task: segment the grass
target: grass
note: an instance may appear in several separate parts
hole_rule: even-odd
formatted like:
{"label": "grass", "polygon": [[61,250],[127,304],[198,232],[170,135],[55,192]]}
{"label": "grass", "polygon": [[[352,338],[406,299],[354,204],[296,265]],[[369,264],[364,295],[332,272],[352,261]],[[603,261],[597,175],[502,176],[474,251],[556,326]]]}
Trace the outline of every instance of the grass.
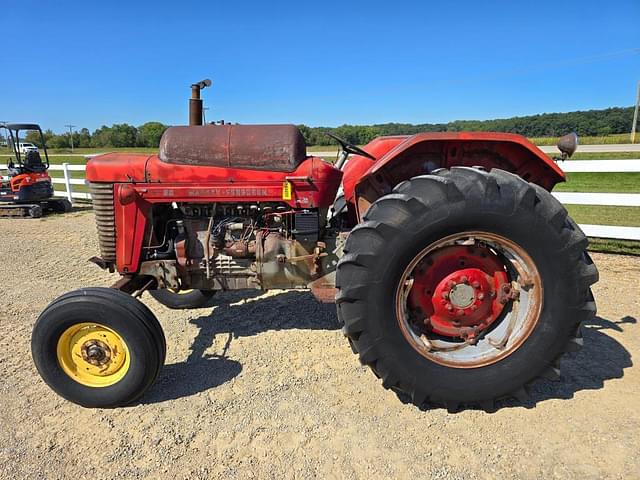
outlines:
{"label": "grass", "polygon": [[640,172],[620,173],[581,173],[567,173],[567,182],[561,183],[555,186],[554,191],[563,192],[582,192],[605,193],[640,193]]}
{"label": "grass", "polygon": [[[600,136],[583,136],[579,138],[579,143],[583,145],[616,144],[629,144],[631,143],[629,134],[612,134],[614,135]],[[541,146],[556,145],[559,137],[534,137],[528,139],[535,144]]]}
{"label": "grass", "polygon": [[594,238],[589,238],[589,245],[588,250],[594,252],[610,253],[640,256],[640,242],[637,241],[612,239]]}
{"label": "grass", "polygon": [[[613,134],[615,135],[599,136],[583,136],[579,137],[579,141],[580,145],[620,144],[629,144],[631,143],[629,134]],[[552,146],[557,144],[559,137],[533,137],[528,139],[537,146]],[[308,151],[321,151],[332,152],[337,151],[338,147],[337,145],[314,145],[306,147]]]}
{"label": "grass", "polygon": [[629,226],[640,227],[640,207],[624,207],[612,206],[590,205],[565,205],[570,215],[577,223],[588,224],[603,224],[619,226]]}
{"label": "grass", "polygon": [[584,152],[582,153],[578,151],[567,161],[578,160],[612,160],[635,159],[640,159],[640,152],[600,152],[602,153],[594,152]]}

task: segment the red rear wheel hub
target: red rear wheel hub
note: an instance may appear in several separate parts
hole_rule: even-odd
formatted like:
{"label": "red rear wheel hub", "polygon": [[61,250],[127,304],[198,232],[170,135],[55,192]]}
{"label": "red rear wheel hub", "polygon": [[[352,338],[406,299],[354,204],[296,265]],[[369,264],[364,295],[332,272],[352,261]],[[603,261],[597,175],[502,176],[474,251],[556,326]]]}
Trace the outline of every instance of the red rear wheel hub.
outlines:
{"label": "red rear wheel hub", "polygon": [[502,292],[510,287],[504,263],[493,251],[485,246],[471,245],[473,246],[449,246],[436,250],[425,257],[414,269],[413,284],[408,299],[408,305],[413,317],[424,324],[425,328],[437,334],[450,337],[472,338],[488,327],[498,318],[504,307]]}

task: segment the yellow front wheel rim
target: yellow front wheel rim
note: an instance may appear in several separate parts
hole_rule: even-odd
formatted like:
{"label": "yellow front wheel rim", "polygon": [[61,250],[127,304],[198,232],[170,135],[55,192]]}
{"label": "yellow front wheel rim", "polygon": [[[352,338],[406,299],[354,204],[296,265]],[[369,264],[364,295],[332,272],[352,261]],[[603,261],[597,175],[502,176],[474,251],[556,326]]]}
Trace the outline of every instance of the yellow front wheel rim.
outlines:
{"label": "yellow front wheel rim", "polygon": [[101,324],[85,322],[76,324],[66,329],[60,337],[57,344],[57,360],[63,371],[72,379],[83,385],[91,387],[104,387],[112,385],[120,381],[128,372],[130,365],[130,355],[127,345],[121,336],[113,330]]}

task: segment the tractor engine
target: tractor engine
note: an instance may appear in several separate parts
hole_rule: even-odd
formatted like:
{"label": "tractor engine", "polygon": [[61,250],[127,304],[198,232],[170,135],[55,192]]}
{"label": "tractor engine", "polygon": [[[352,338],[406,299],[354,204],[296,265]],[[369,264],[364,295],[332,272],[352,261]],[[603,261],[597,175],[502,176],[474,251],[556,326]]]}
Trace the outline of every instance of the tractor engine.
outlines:
{"label": "tractor engine", "polygon": [[272,203],[223,203],[201,204],[175,202],[170,204],[159,204],[154,206],[151,213],[151,231],[147,234],[148,244],[143,247],[141,273],[146,273],[150,267],[158,279],[158,268],[167,273],[161,276],[170,288],[180,287],[207,290],[219,290],[253,288],[301,288],[320,276],[322,269],[321,259],[327,256],[325,243],[318,241],[325,226],[326,212],[321,212],[317,209],[293,209],[286,204]]}

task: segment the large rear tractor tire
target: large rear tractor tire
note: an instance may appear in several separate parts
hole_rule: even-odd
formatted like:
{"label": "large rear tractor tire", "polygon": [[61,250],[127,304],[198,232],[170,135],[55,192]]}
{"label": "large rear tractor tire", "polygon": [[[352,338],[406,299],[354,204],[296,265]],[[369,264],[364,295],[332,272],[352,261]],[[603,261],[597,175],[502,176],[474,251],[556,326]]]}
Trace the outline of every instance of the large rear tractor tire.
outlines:
{"label": "large rear tractor tire", "polygon": [[159,289],[157,290],[149,290],[150,295],[157,301],[162,304],[171,309],[192,309],[201,308],[205,306],[216,292],[212,290],[199,290],[195,289],[191,290],[181,290]]}
{"label": "large rear tractor tire", "polygon": [[85,407],[111,408],[126,405],[138,399],[155,381],[165,360],[166,344],[163,332],[153,313],[142,303],[121,291],[105,288],[87,288],[68,293],[53,301],[40,315],[34,327],[31,345],[33,358],[38,371],[45,382],[58,394],[68,400]]}
{"label": "large rear tractor tire", "polygon": [[596,307],[590,288],[598,279],[598,271],[586,252],[588,242],[583,232],[567,215],[566,209],[546,190],[498,168],[488,172],[463,166],[411,179],[398,185],[392,193],[377,200],[350,234],[337,270],[337,308],[344,332],[361,362],[371,367],[385,387],[408,395],[413,403],[443,405],[454,412],[461,406],[479,406],[492,411],[496,399],[511,397],[526,400],[526,386],[538,377],[558,378],[560,356],[581,346],[580,324],[595,315]]}

